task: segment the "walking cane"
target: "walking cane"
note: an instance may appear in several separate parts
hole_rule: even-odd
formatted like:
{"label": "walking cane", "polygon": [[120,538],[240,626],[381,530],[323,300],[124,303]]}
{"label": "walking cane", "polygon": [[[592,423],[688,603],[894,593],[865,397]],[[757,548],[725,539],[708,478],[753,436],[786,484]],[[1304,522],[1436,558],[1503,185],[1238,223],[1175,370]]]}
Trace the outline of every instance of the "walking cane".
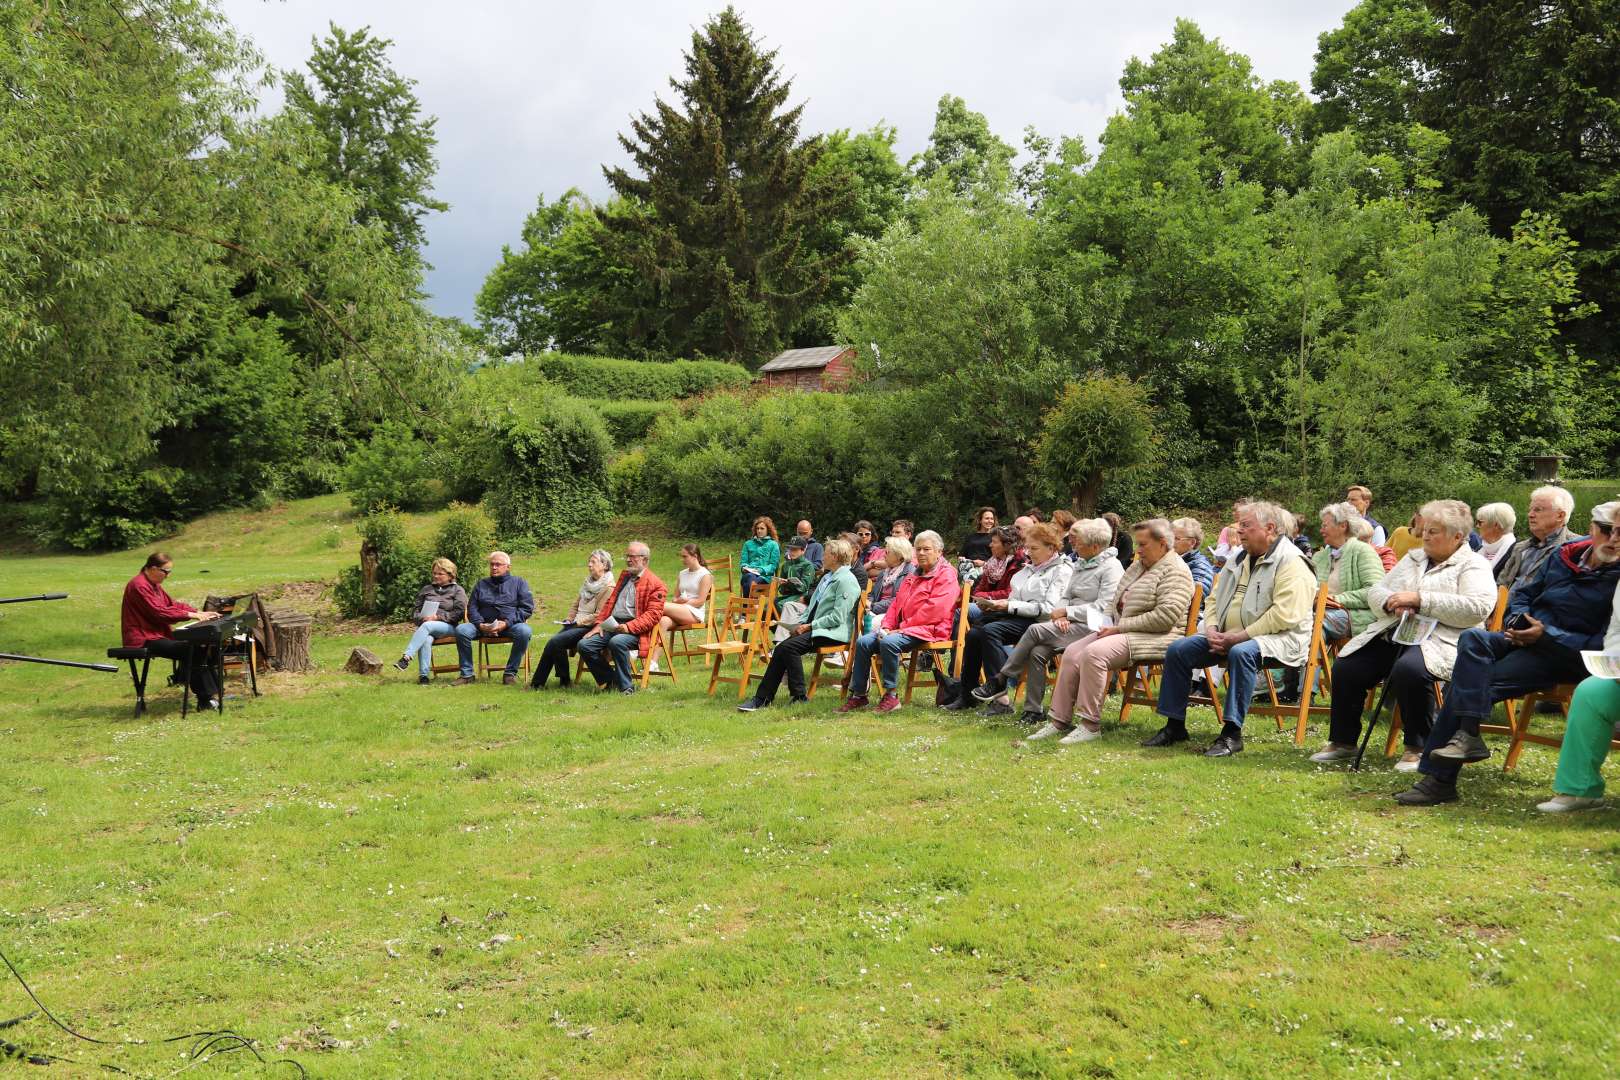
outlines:
{"label": "walking cane", "polygon": [[1373,731],[1376,727],[1379,716],[1383,709],[1388,690],[1389,681],[1387,676],[1380,688],[1380,692],[1362,737],[1361,742],[1352,766],[1352,770],[1359,771]]}

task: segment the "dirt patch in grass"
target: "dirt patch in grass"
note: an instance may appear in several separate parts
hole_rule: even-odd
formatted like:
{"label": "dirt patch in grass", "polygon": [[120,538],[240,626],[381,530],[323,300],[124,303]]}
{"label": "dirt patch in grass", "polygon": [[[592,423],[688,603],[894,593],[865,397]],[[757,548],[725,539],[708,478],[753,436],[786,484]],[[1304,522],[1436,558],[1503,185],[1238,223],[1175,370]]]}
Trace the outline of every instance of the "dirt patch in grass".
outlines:
{"label": "dirt patch in grass", "polygon": [[1516,932],[1513,928],[1494,924],[1482,924],[1463,919],[1447,917],[1441,920],[1443,924],[1453,931],[1487,943],[1494,943],[1510,936]]}
{"label": "dirt patch in grass", "polygon": [[1236,933],[1242,926],[1242,919],[1213,914],[1208,914],[1191,919],[1167,921],[1164,925],[1168,928],[1199,941],[1217,941],[1222,939],[1229,933]]}
{"label": "dirt patch in grass", "polygon": [[1397,951],[1404,946],[1405,940],[1402,936],[1391,933],[1376,933],[1364,937],[1350,939],[1356,944],[1365,948],[1382,951],[1391,952]]}

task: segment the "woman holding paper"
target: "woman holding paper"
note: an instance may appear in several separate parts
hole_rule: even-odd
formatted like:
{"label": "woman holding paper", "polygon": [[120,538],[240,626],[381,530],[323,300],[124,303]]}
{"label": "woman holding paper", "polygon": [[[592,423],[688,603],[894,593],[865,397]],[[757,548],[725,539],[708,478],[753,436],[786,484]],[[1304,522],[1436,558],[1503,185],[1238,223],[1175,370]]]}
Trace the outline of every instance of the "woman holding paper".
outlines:
{"label": "woman holding paper", "polygon": [[431,563],[430,582],[422,587],[415,602],[412,618],[418,627],[394,667],[401,671],[407,670],[413,657],[419,660],[419,684],[430,683],[432,674],[431,643],[436,637],[453,635],[456,624],[462,621],[467,608],[467,597],[464,588],[456,583],[457,567],[449,558],[439,557]]}
{"label": "woman holding paper", "polygon": [[1409,552],[1384,579],[1367,590],[1366,602],[1377,619],[1344,645],[1332,669],[1333,692],[1329,744],[1310,759],[1325,764],[1353,758],[1367,693],[1388,679],[1387,695],[1400,707],[1406,752],[1394,768],[1403,772],[1415,771],[1433,718],[1435,682],[1450,679],[1461,632],[1485,622],[1495,605],[1497,591],[1490,565],[1466,543],[1474,519],[1467,505],[1457,500],[1436,500],[1422,506],[1422,547]]}
{"label": "woman holding paper", "polygon": [[587,559],[587,576],[558,631],[547,640],[531,680],[531,689],[543,689],[552,672],[556,672],[560,686],[566,689],[571,686],[568,658],[580,642],[595,625],[602,606],[608,599],[615,579],[612,573],[613,559],[608,550],[597,548]]}
{"label": "woman holding paper", "polygon": [[1601,804],[1605,786],[1600,771],[1611,746],[1615,724],[1620,722],[1620,650],[1620,587],[1617,587],[1611,618],[1605,634],[1602,654],[1585,654],[1587,665],[1593,676],[1579,682],[1572,699],[1553,786],[1554,796],[1536,807],[1543,812],[1565,812],[1593,808]]}

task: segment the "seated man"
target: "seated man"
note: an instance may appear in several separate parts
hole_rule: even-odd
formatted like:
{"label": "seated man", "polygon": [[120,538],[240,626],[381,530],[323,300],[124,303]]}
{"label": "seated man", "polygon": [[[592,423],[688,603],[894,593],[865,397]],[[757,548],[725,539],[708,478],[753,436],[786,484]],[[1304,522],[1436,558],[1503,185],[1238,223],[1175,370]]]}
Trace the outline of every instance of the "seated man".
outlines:
{"label": "seated man", "polygon": [[[1620,680],[1593,677],[1581,681],[1573,697],[1553,783],[1554,797],[1537,805],[1539,811],[1554,813],[1589,809],[1601,805],[1605,786],[1600,770],[1610,750],[1616,724],[1620,722]],[[1620,589],[1616,590],[1614,605],[1604,639],[1603,651],[1611,654],[1620,653]]]}
{"label": "seated man", "polygon": [[1417,768],[1422,775],[1413,787],[1394,796],[1403,805],[1427,806],[1457,800],[1456,780],[1463,764],[1485,760],[1491,754],[1480,736],[1480,726],[1497,702],[1563,683],[1578,683],[1587,675],[1580,651],[1601,649],[1620,575],[1620,531],[1615,528],[1620,502],[1608,502],[1593,509],[1590,537],[1565,544],[1545,562],[1537,579],[1511,592],[1502,632],[1468,629],[1460,637],[1449,691],[1424,746],[1424,755]]}
{"label": "seated man", "polygon": [[796,535],[787,540],[786,557],[778,575],[777,605],[778,609],[778,627],[775,640],[783,641],[803,620],[807,599],[815,584],[817,566],[807,557],[807,545],[802,536]]}
{"label": "seated man", "polygon": [[1344,501],[1349,502],[1372,528],[1372,533],[1366,542],[1376,549],[1387,545],[1387,535],[1384,527],[1369,512],[1373,499],[1372,491],[1364,485],[1352,485],[1347,489]]}
{"label": "seated man", "polygon": [[906,576],[877,630],[860,636],[851,662],[849,695],[838,711],[844,714],[866,706],[872,657],[878,656],[884,693],[874,711],[889,713],[900,707],[897,690],[900,654],[925,642],[950,640],[955,626],[954,610],[961,596],[956,570],[943,558],[943,542],[938,533],[930,530],[918,534],[914,548],[915,572]]}
{"label": "seated man", "polygon": [[580,640],[577,649],[600,689],[607,689],[611,680],[623,695],[636,692],[631,676],[630,650],[634,647],[649,663],[652,632],[663,615],[667,592],[666,585],[649,569],[650,547],[644,543],[634,540],[625,547],[626,569],[621,572],[608,601],[599,612],[595,629]]}
{"label": "seated man", "polygon": [[796,527],[796,536],[803,540],[805,557],[813,568],[821,568],[823,560],[823,545],[815,538],[812,523],[808,520],[800,520]]}
{"label": "seated man", "polygon": [[493,551],[488,558],[490,575],[476,584],[468,600],[466,621],[454,627],[461,675],[452,685],[464,685],[474,682],[473,642],[480,636],[504,636],[510,638],[511,644],[503,677],[503,684],[511,685],[517,683],[517,673],[533,632],[526,622],[534,610],[534,601],[529,585],[524,579],[511,574],[510,556],[502,551]]}
{"label": "seated man", "polygon": [[121,607],[121,626],[122,646],[126,648],[145,648],[149,655],[176,661],[176,678],[188,681],[201,708],[219,709],[220,691],[208,650],[169,637],[171,625],[186,620],[211,621],[220,617],[219,612],[203,612],[173,600],[164,587],[173,568],[172,558],[164,552],[153,552],[146,560],[141,570],[125,586]]}
{"label": "seated man", "polygon": [[1494,570],[1497,584],[1510,589],[1510,603],[1518,589],[1535,580],[1551,553],[1579,537],[1566,527],[1575,507],[1574,497],[1567,489],[1554,485],[1539,487],[1531,493],[1527,518],[1528,536],[1514,545],[1514,549],[1496,563]]}
{"label": "seated man", "polygon": [[1228,669],[1223,731],[1204,755],[1222,758],[1243,751],[1242,729],[1262,661],[1269,660],[1292,668],[1305,664],[1310,640],[1316,588],[1315,574],[1297,547],[1283,535],[1284,511],[1274,504],[1262,501],[1242,504],[1237,523],[1239,550],[1219,571],[1210,600],[1204,608],[1201,632],[1170,645],[1164,661],[1157,711],[1166,719],[1163,728],[1141,744],[1157,748],[1189,739],[1184,722],[1193,670],[1222,665]]}

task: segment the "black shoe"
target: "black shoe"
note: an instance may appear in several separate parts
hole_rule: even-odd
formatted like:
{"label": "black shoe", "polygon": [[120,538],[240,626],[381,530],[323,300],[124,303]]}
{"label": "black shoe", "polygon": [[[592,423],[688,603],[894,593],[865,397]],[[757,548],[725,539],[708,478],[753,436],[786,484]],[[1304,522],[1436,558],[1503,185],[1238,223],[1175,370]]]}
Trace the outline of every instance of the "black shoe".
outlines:
{"label": "black shoe", "polygon": [[1486,760],[1491,756],[1491,752],[1480,736],[1459,730],[1446,745],[1431,752],[1432,757],[1464,763],[1472,763]]}
{"label": "black shoe", "polygon": [[803,696],[790,696],[789,703],[791,705],[807,704],[810,700],[808,697]]}
{"label": "black shoe", "polygon": [[1204,752],[1204,756],[1214,758],[1231,756],[1244,750],[1244,745],[1241,735],[1233,735],[1223,734],[1217,738],[1211,746]]}
{"label": "black shoe", "polygon": [[763,703],[754,698],[750,698],[740,703],[736,706],[737,711],[746,713],[755,711],[765,707]]}
{"label": "black shoe", "polygon": [[1143,747],[1165,747],[1177,743],[1187,741],[1189,737],[1185,727],[1174,727],[1167,723],[1157,732],[1148,738],[1141,741],[1139,745]]}
{"label": "black shoe", "polygon": [[960,695],[945,703],[941,708],[947,711],[965,711],[972,707],[972,702],[965,696]]}
{"label": "black shoe", "polygon": [[1018,722],[1025,725],[1034,726],[1040,726],[1046,722],[1046,718],[1043,712],[1035,710],[1024,710],[1019,715]]}
{"label": "black shoe", "polygon": [[411,659],[410,657],[402,655],[394,664],[395,669],[403,672],[409,668]]}
{"label": "black shoe", "polygon": [[619,691],[623,695],[632,695],[637,693],[638,688],[634,686],[630,686]]}
{"label": "black shoe", "polygon": [[976,711],[979,716],[989,718],[1010,715],[1015,711],[1010,704],[996,701],[990,701]]}
{"label": "black shoe", "polygon": [[419,675],[418,682],[419,685],[429,685],[432,680],[430,675]]}
{"label": "black shoe", "polygon": [[1423,775],[1410,789],[1396,793],[1393,797],[1396,802],[1409,806],[1430,806],[1456,801],[1458,797],[1455,781],[1446,782],[1429,775]]}
{"label": "black shoe", "polygon": [[986,702],[995,698],[1006,689],[1005,679],[995,678],[978,686],[971,692],[973,697],[980,702]]}

